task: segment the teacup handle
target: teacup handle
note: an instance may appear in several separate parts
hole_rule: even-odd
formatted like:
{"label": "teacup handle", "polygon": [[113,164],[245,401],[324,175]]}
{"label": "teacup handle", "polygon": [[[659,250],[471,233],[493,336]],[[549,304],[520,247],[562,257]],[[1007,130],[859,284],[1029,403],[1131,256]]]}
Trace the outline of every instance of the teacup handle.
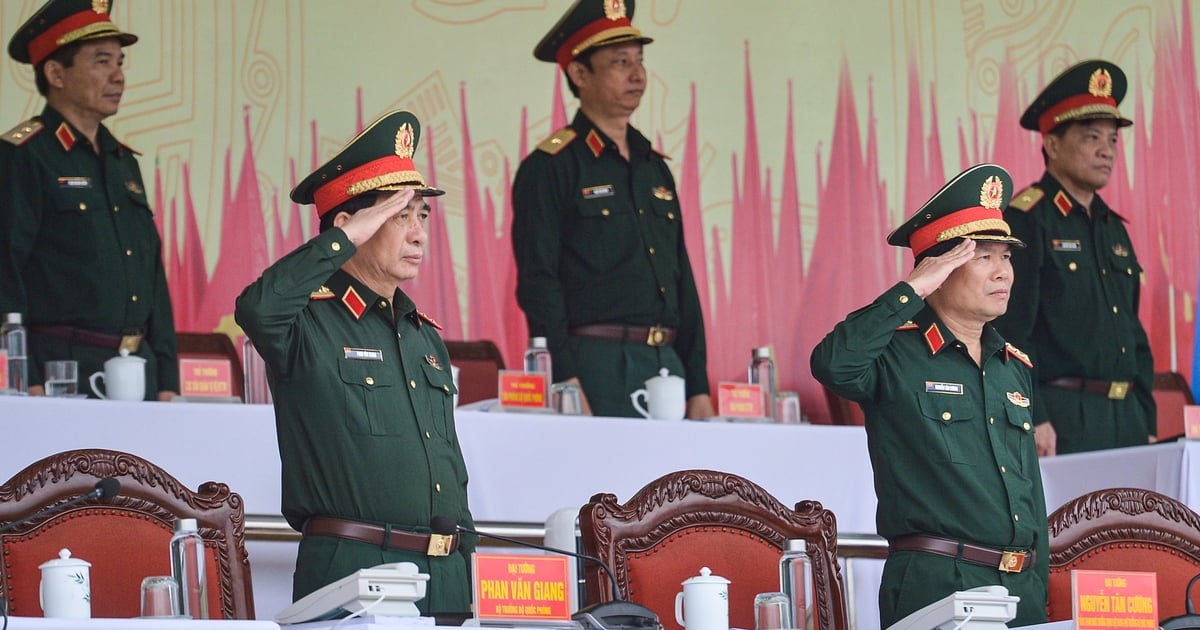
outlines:
{"label": "teacup handle", "polygon": [[106,395],[99,390],[97,383],[97,379],[104,380],[104,374],[101,370],[92,374],[89,378],[89,383],[92,390],[100,399],[107,399]]}
{"label": "teacup handle", "polygon": [[675,600],[675,614],[677,623],[681,626],[686,627],[686,625],[683,616],[683,604],[684,592],[677,592]]}
{"label": "teacup handle", "polygon": [[639,414],[648,419],[651,418],[650,412],[641,404],[639,404],[639,397],[646,399],[648,395],[646,389],[638,389],[630,394],[631,402],[634,408]]}

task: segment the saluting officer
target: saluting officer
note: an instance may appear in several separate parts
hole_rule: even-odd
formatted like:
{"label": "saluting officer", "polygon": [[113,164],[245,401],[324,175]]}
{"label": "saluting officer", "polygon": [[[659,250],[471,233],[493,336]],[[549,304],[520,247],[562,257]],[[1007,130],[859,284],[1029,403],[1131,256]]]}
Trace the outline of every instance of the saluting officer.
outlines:
{"label": "saluting officer", "polygon": [[649,140],[629,123],[647,86],[642,47],[652,41],[632,25],[633,0],[577,0],[534,50],[535,58],[560,65],[571,90],[580,100],[580,109],[571,123],[545,140],[521,164],[513,185],[513,249],[518,270],[517,295],[532,336],[546,336],[553,360],[554,380],[580,383],[586,411],[605,416],[635,416],[629,395],[663,368],[686,379],[687,418],[713,416],[707,372],[705,335],[701,307],[683,236],[682,219],[675,183],[663,156],[653,149]]}
{"label": "saluting officer", "polygon": [[316,205],[321,233],[265,270],[238,298],[234,316],[266,360],[275,409],[283,482],[282,511],[291,526],[302,532],[293,587],[294,600],[362,568],[387,563],[410,561],[431,576],[427,596],[416,604],[423,613],[470,611],[469,558],[475,539],[430,534],[431,518],[442,515],[474,528],[467,502],[467,473],[453,419],[453,385],[448,354],[435,321],[419,311],[398,285],[416,277],[426,249],[430,198],[444,193],[426,185],[412,162],[421,128],[414,114],[395,110],[376,121],[290,192],[295,203]]}
{"label": "saluting officer", "polygon": [[117,113],[125,87],[123,47],[136,43],[138,37],[120,30],[110,19],[111,0],[50,0],[16,31],[7,48],[10,58],[34,66],[36,87],[47,103],[40,116],[21,123],[0,138],[0,312],[22,312],[30,334],[28,344],[30,394],[43,393],[43,365],[48,360],[75,359],[83,376],[103,369],[103,363],[123,349],[146,359],[146,398],[168,400],[178,391],[175,327],[162,257],[162,247],[134,150],[115,139],[102,121]]}
{"label": "saluting officer", "polygon": [[1045,622],[1048,568],[1047,517],[1031,415],[1032,366],[1026,354],[1004,340],[989,323],[1007,309],[1013,278],[1010,249],[1024,247],[1001,217],[1012,188],[1010,175],[999,166],[983,163],[959,174],[887,238],[890,245],[911,247],[917,263],[911,273],[870,304],[850,314],[817,345],[810,360],[814,377],[837,394],[862,405],[878,500],[877,531],[890,542],[879,594],[881,627],[887,628],[911,613],[954,592],[984,585],[1002,585],[1021,599],[1012,626]]}
{"label": "saluting officer", "polygon": [[1122,216],[1111,210],[1097,192],[1109,182],[1118,152],[1118,129],[1132,124],[1117,108],[1126,91],[1126,77],[1117,65],[1092,59],[1069,68],[1051,82],[1022,115],[1021,126],[1041,133],[1046,170],[1040,182],[1015,195],[1005,218],[1029,249],[1013,255],[1015,275],[1012,308],[995,324],[1004,335],[1031,351],[1038,388],[1034,410],[1040,454],[1048,455],[1144,444],[1155,440],[1157,415],[1153,395],[1153,361],[1146,332],[1138,317],[1142,271]]}

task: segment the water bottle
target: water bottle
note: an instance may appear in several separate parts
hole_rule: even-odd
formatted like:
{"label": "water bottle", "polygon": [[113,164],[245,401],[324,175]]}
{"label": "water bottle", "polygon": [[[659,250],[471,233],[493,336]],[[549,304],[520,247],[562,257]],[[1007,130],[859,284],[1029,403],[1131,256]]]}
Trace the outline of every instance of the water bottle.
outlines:
{"label": "water bottle", "polygon": [[529,347],[524,354],[524,369],[526,373],[535,372],[542,372],[546,374],[547,379],[552,379],[552,364],[550,352],[548,348],[546,337],[533,337],[530,341]]}
{"label": "water bottle", "polygon": [[4,341],[3,345],[7,355],[8,381],[4,386],[18,393],[26,393],[28,385],[28,379],[26,345],[26,332],[22,324],[22,318],[20,313],[6,313],[4,325],[0,328],[0,335]]}
{"label": "water bottle", "polygon": [[208,605],[205,556],[204,543],[198,531],[197,519],[191,518],[183,518],[176,521],[170,547],[172,575],[179,584],[180,610],[182,615],[187,615],[194,619],[208,619]]}
{"label": "water bottle", "polygon": [[774,419],[776,392],[776,383],[775,366],[770,345],[753,349],[752,360],[749,367],[749,383],[761,385],[763,397],[763,412],[765,417]]}
{"label": "water bottle", "polygon": [[780,561],[780,591],[789,595],[791,609],[791,617],[794,623],[794,627],[800,630],[813,630],[816,626],[814,622],[815,610],[813,606],[815,602],[812,582],[811,561],[806,551],[806,541],[802,539],[789,539]]}

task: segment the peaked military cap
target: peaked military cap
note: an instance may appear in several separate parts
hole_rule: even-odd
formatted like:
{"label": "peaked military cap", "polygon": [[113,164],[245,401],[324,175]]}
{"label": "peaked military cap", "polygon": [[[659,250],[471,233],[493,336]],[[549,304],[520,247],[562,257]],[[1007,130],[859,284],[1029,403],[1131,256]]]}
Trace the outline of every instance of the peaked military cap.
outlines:
{"label": "peaked military cap", "polygon": [[37,65],[58,49],[79,41],[115,37],[123,48],[138,41],[137,36],[121,31],[111,20],[109,15],[113,0],[49,0],[17,30],[10,41],[8,51],[10,57],[19,62]]}
{"label": "peaked military cap", "polygon": [[891,245],[911,248],[917,258],[935,246],[962,238],[982,241],[1007,243],[1023,248],[1024,243],[1011,235],[1011,228],[1003,218],[1003,212],[1012,195],[1012,178],[1005,169],[995,164],[980,164],[963,171],[929,199],[919,210],[888,236],[887,242]]}
{"label": "peaked military cap", "polygon": [[637,41],[643,44],[652,43],[652,39],[644,36],[631,22],[634,12],[634,0],[576,0],[566,13],[535,48],[534,55],[538,60],[556,63],[565,70],[570,62],[589,49],[631,41]]}
{"label": "peaked military cap", "polygon": [[418,194],[426,197],[443,195],[444,191],[427,186],[414,164],[413,158],[420,136],[420,123],[414,114],[406,111],[393,111],[382,116],[354,138],[336,155],[298,184],[290,193],[290,199],[299,204],[315,204],[318,216],[322,216],[329,211],[353,197],[372,191],[395,191],[410,187],[416,189]]}
{"label": "peaked military cap", "polygon": [[1019,121],[1023,128],[1046,134],[1063,123],[1074,121],[1100,119],[1114,119],[1119,127],[1130,126],[1132,122],[1121,115],[1117,107],[1127,91],[1127,80],[1121,69],[1114,64],[1101,60],[1087,60],[1079,63],[1065,70],[1050,83],[1026,110]]}

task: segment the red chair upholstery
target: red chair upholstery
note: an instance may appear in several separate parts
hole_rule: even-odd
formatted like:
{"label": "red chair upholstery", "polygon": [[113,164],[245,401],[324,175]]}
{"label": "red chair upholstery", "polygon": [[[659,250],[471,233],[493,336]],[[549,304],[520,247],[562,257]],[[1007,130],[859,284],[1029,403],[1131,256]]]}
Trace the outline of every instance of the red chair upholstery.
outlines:
{"label": "red chair upholstery", "polygon": [[[613,568],[622,595],[655,611],[666,630],[679,630],[674,613],[674,601],[683,581],[698,574],[704,565],[729,581],[730,627],[754,628],[753,599],[757,593],[779,591],[779,560],[788,539],[804,538],[812,561],[817,602],[813,606],[817,630],[843,630],[848,627],[843,581],[837,558],[835,515],[815,501],[802,501],[792,511],[752,482],[732,474],[706,470],[690,470],[668,474],[648,484],[623,505],[613,494],[595,494],[579,513],[584,551],[605,561]],[[612,601],[612,590],[601,568],[590,566],[586,570],[586,586],[589,603]]]}
{"label": "red chair upholstery", "polygon": [[134,455],[110,450],[89,449],[62,452],[35,462],[0,487],[0,523],[10,523],[28,517],[45,508],[90,492],[101,478],[114,477],[122,484],[119,495],[103,502],[88,501],[0,534],[0,595],[7,599],[10,616],[42,616],[39,600],[40,564],[56,557],[61,548],[70,548],[73,557],[91,562],[92,617],[131,618],[140,615],[140,583],[145,576],[170,574],[169,543],[176,518],[196,518],[205,544],[209,607],[211,618],[254,619],[250,566],[244,543],[244,516],[242,498],[223,483],[205,482],[196,493],[158,467]]}
{"label": "red chair upholstery", "polygon": [[231,395],[244,400],[244,376],[242,364],[238,351],[229,336],[223,333],[210,333],[176,332],[178,358],[213,359],[225,359],[230,361],[231,387]]}
{"label": "red chair upholstery", "polygon": [[477,341],[445,341],[452,364],[460,369],[459,380],[459,405],[464,405],[482,400],[497,398],[499,370],[505,369],[505,363],[497,346],[492,341],[481,340]]}
{"label": "red chair upholstery", "polygon": [[1196,403],[1193,399],[1192,392],[1185,378],[1177,372],[1163,372],[1154,374],[1154,381],[1152,393],[1157,405],[1157,435],[1160,440],[1167,439],[1181,435],[1185,433],[1184,406]]}
{"label": "red chair upholstery", "polygon": [[1049,622],[1072,619],[1071,571],[1076,569],[1145,572],[1156,572],[1160,619],[1185,614],[1185,589],[1189,580],[1200,572],[1200,516],[1179,501],[1149,490],[1129,488],[1115,488],[1088,493],[1064,505],[1049,516],[1050,540],[1048,611]]}

